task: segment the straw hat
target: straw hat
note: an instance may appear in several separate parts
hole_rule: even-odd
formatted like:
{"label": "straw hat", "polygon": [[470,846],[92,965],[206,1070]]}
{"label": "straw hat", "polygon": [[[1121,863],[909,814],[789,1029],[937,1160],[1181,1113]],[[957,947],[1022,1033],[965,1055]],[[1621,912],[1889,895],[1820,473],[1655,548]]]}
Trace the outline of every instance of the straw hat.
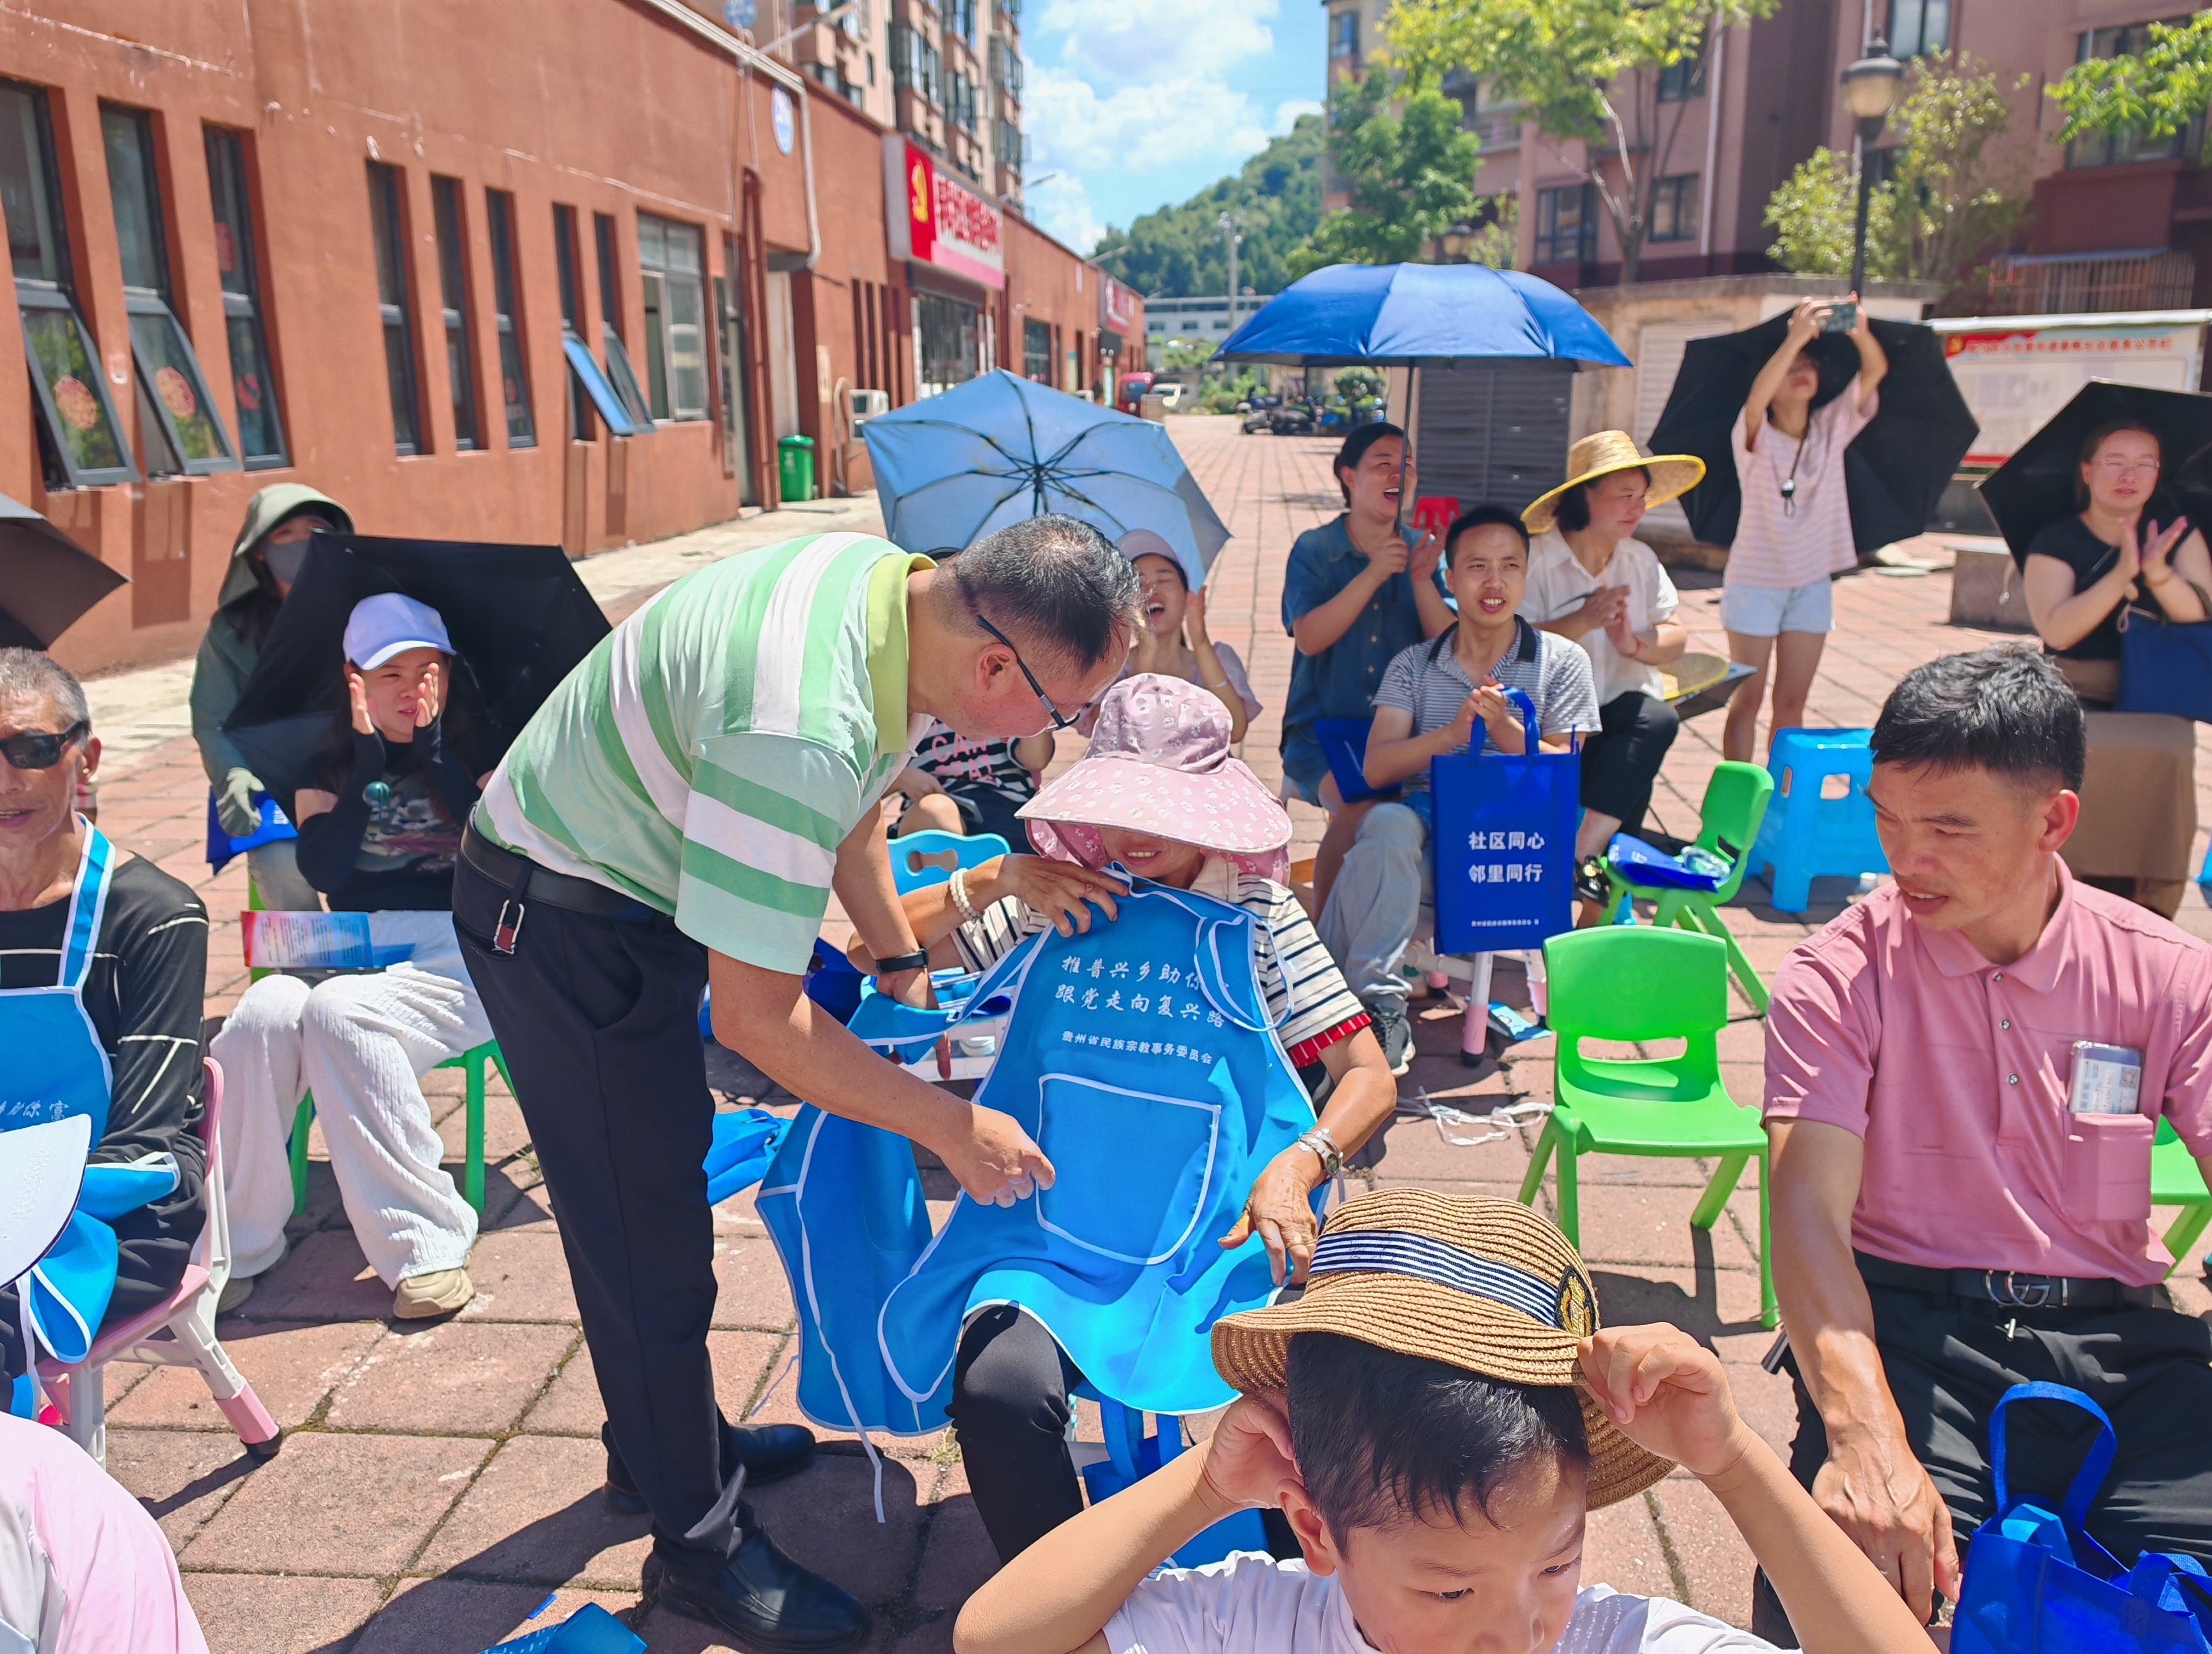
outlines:
{"label": "straw hat", "polygon": [[1646,507],[1668,502],[1698,485],[1706,473],[1705,461],[1695,456],[1681,454],[1644,456],[1626,432],[1607,429],[1585,437],[1571,445],[1568,460],[1569,479],[1535,500],[1521,514],[1523,525],[1532,533],[1542,533],[1555,526],[1557,501],[1569,490],[1607,475],[1632,469],[1644,468],[1650,477]]}
{"label": "straw hat", "polygon": [[1579,1383],[1578,1343],[1600,1327],[1594,1289],[1580,1257],[1554,1224],[1514,1201],[1455,1198],[1403,1187],[1361,1196],[1338,1207],[1323,1225],[1304,1295],[1296,1301],[1224,1317],[1212,1329],[1213,1359],[1220,1374],[1242,1391],[1284,1388],[1289,1341],[1299,1331],[1325,1331],[1521,1385],[1577,1387],[1591,1452],[1588,1503],[1594,1509],[1625,1499],[1665,1478],[1674,1465],[1630,1442]]}

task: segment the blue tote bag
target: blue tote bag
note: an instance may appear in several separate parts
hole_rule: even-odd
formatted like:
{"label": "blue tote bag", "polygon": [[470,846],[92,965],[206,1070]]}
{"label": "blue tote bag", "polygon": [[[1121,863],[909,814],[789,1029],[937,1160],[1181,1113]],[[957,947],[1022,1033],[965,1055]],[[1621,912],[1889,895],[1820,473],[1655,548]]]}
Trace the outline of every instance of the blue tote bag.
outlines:
{"label": "blue tote bag", "polygon": [[[2212,1582],[2193,1558],[2151,1553],[2125,1568],[2085,1532],[2087,1512],[2112,1466],[2118,1442],[2108,1418],[2090,1397],[2077,1389],[2050,1383],[2028,1383],[2009,1388],[1993,1411],[1990,1427],[1995,1516],[1972,1535],[1950,1645],[1953,1654],[2203,1654],[2212,1649]],[[2008,1407],[2024,1399],[2056,1402],[2080,1408],[2098,1420],[2100,1433],[2056,1512],[2030,1497],[2014,1497],[2008,1483],[2005,1415]]]}
{"label": "blue tote bag", "polygon": [[2120,691],[2115,711],[2160,713],[2212,723],[2212,623],[2177,623],[2139,605],[2124,611],[2120,622],[2123,648]]}
{"label": "blue tote bag", "polygon": [[[1494,751],[1438,757],[1431,764],[1437,952],[1451,955],[1531,948],[1572,927],[1573,850],[1579,815],[1580,755],[1576,750],[1511,755]],[[1525,693],[1509,690],[1528,732],[1537,728],[1535,709]]]}

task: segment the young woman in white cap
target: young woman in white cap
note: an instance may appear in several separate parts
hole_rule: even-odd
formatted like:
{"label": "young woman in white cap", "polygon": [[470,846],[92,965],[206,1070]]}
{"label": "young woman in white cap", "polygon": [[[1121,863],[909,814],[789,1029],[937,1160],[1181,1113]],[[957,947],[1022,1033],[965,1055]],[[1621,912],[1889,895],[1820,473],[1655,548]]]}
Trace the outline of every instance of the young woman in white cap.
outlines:
{"label": "young woman in white cap", "polygon": [[394,1293],[394,1316],[416,1320],[458,1311],[474,1295],[465,1267],[477,1232],[477,1216],[441,1165],[444,1150],[419,1082],[422,1073],[494,1037],[453,937],[452,879],[463,827],[481,790],[447,741],[444,714],[453,648],[437,611],[402,594],[384,593],[356,605],[344,634],[350,717],[336,729],[321,787],[298,790],[299,869],[335,910],[380,913],[379,941],[412,945],[408,958],[374,974],[337,976],[312,986],[296,976],[269,976],[249,988],[211,1047],[229,1077],[233,1127],[224,1133],[234,1253],[246,1280],[281,1259],[292,1199],[287,1141],[301,1096],[311,1091],[349,1217],[367,1259]]}

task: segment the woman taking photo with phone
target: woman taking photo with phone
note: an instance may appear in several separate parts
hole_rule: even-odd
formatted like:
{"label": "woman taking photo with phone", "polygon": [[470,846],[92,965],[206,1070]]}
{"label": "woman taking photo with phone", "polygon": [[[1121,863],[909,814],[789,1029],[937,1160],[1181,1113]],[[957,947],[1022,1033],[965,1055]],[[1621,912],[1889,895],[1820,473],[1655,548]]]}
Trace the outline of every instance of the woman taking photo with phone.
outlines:
{"label": "woman taking photo with phone", "polygon": [[[1855,566],[1856,556],[1844,477],[1844,452],[1878,410],[1877,389],[1889,368],[1856,293],[1839,303],[1807,298],[1796,304],[1784,342],[1754,379],[1733,447],[1741,492],[1741,515],[1725,572],[1721,611],[1732,660],[1754,668],[1731,700],[1723,735],[1724,756],[1731,761],[1753,762],[1759,708],[1772,679],[1772,730],[1803,725],[1806,703],[1833,619],[1831,575]],[[1807,348],[1821,331],[1845,332],[1857,349],[1859,370],[1841,394],[1815,410],[1820,371]]]}

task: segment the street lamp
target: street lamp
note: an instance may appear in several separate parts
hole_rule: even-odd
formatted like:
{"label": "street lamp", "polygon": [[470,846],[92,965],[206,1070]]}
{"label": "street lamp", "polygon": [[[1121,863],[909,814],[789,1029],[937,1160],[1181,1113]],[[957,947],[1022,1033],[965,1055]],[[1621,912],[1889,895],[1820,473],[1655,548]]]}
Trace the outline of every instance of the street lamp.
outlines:
{"label": "street lamp", "polygon": [[1841,77],[1844,106],[1855,119],[1860,150],[1858,191],[1850,291],[1864,295],[1866,246],[1872,179],[1871,155],[1899,95],[1905,66],[1890,54],[1887,43],[1879,35],[1868,45],[1865,56],[1847,66]]}

